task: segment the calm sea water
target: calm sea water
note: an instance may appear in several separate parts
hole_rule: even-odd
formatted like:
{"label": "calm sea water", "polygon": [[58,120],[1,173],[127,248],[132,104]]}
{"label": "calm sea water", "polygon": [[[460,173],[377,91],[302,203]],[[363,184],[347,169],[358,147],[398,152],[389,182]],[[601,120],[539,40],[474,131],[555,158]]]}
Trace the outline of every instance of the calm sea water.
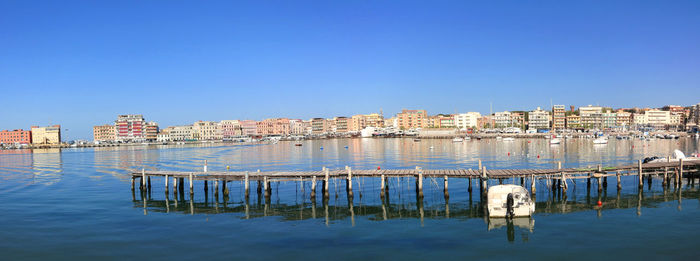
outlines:
{"label": "calm sea water", "polygon": [[[245,200],[241,182],[229,183],[229,197],[214,197],[212,183],[205,193],[202,182],[195,182],[195,196],[165,194],[162,178],[153,178],[151,193],[131,192],[128,169],[201,170],[203,160],[208,160],[210,170],[225,170],[227,165],[233,170],[319,170],[324,166],[335,169],[351,166],[356,169],[393,168],[476,168],[480,158],[488,168],[553,168],[560,160],[565,167],[630,164],[644,156],[667,156],[676,148],[688,153],[698,151],[698,141],[692,139],[644,141],[612,140],[606,145],[593,145],[591,140],[574,139],[559,145],[549,145],[546,140],[518,140],[511,142],[488,140],[453,143],[449,140],[373,139],[341,139],[337,140],[305,141],[300,148],[289,142],[267,145],[240,146],[215,144],[175,146],[142,146],[110,148],[21,151],[0,151],[0,260],[46,259],[51,260],[130,259],[180,260],[185,259],[217,260],[222,259],[346,260],[353,259],[542,259],[695,259],[699,253],[700,205],[698,187],[684,184],[682,190],[664,189],[657,178],[639,195],[634,177],[623,178],[623,190],[617,193],[615,179],[610,179],[608,188],[598,195],[595,182],[589,192],[583,179],[571,186],[567,197],[551,192],[544,183],[538,184],[536,214],[530,219],[517,219],[513,223],[485,218],[476,182],[472,193],[467,193],[467,180],[449,179],[449,201],[443,197],[442,179],[427,179],[423,201],[416,200],[413,178],[389,178],[390,192],[387,202],[379,198],[379,179],[356,178],[354,199],[350,202],[340,181],[330,183],[331,195],[327,202],[319,195],[314,202],[309,197],[310,183],[295,181],[273,182],[271,200],[267,202],[255,193],[255,183],[249,200]],[[604,203],[602,208],[595,206],[598,199]]]}

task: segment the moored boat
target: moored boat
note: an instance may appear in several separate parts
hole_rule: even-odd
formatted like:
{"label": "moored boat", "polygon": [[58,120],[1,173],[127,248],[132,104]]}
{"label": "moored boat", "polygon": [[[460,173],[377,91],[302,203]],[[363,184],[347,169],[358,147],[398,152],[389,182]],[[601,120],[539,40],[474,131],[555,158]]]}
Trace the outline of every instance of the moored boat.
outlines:
{"label": "moored boat", "polygon": [[535,210],[535,203],[530,199],[529,192],[524,187],[510,184],[508,185],[499,185],[493,186],[488,189],[488,207],[489,217],[506,217],[510,218],[515,217],[520,217],[531,216]]}
{"label": "moored boat", "polygon": [[558,138],[554,138],[550,140],[550,144],[560,144],[561,140]]}
{"label": "moored boat", "polygon": [[456,138],[452,139],[452,142],[463,142],[464,140],[463,138],[459,137],[454,137]]}

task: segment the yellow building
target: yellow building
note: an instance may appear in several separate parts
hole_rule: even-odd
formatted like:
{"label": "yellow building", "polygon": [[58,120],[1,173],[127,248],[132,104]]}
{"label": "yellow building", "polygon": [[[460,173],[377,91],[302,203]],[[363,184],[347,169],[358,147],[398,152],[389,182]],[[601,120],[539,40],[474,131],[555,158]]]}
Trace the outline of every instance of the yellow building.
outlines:
{"label": "yellow building", "polygon": [[94,141],[115,141],[116,137],[116,129],[114,125],[110,125],[108,124],[106,125],[101,125],[95,126],[93,127],[93,131]]}
{"label": "yellow building", "polygon": [[31,128],[32,136],[32,144],[61,144],[60,125],[54,125],[46,127],[32,126]]}

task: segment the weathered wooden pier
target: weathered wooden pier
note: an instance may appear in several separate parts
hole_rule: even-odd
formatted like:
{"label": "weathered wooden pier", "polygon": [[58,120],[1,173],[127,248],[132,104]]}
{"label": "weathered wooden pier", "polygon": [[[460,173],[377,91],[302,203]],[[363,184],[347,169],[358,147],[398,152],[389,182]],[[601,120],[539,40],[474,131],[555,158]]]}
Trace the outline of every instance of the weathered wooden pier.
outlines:
{"label": "weathered wooden pier", "polygon": [[318,171],[253,171],[230,171],[228,166],[225,171],[209,171],[205,160],[202,171],[188,172],[149,170],[131,171],[131,189],[135,190],[137,182],[141,191],[150,191],[152,177],[163,177],[166,194],[170,188],[169,182],[172,178],[172,188],[174,192],[184,193],[185,180],[188,181],[190,195],[194,194],[194,181],[203,181],[204,190],[208,190],[209,182],[213,182],[215,197],[221,191],[225,197],[229,194],[227,183],[233,181],[243,181],[245,197],[249,198],[251,182],[257,182],[257,194],[264,193],[266,200],[271,196],[271,182],[294,180],[311,183],[310,197],[315,198],[319,180],[322,194],[325,199],[329,196],[329,183],[331,179],[344,180],[349,201],[353,199],[353,178],[362,177],[380,178],[380,197],[384,198],[389,189],[387,177],[411,177],[415,179],[416,197],[423,198],[423,183],[425,178],[443,178],[445,199],[449,199],[448,178],[459,178],[468,180],[468,191],[471,195],[473,182],[479,187],[481,197],[485,196],[490,180],[497,180],[501,185],[506,179],[516,183],[527,187],[526,180],[529,181],[530,191],[535,196],[538,182],[544,181],[554,190],[559,191],[565,195],[569,187],[569,182],[576,179],[585,179],[587,187],[590,191],[592,180],[596,181],[598,192],[602,191],[607,185],[608,177],[615,177],[618,191],[622,188],[621,176],[637,176],[640,193],[644,183],[645,176],[649,185],[652,181],[652,177],[660,177],[664,187],[672,186],[680,188],[685,177],[690,182],[694,183],[700,169],[700,161],[673,161],[669,158],[668,162],[642,164],[641,160],[631,165],[612,167],[604,167],[599,165],[595,168],[561,168],[561,161],[556,169],[489,169],[479,161],[475,169],[423,169],[419,167],[412,169],[392,169],[358,170],[348,167],[332,170],[325,167]]}

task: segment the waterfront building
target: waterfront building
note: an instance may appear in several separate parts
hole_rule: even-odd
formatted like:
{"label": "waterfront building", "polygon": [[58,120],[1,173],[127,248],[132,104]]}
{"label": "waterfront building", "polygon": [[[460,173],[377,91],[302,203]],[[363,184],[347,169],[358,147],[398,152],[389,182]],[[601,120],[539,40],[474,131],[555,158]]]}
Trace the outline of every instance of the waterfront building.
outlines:
{"label": "waterfront building", "polygon": [[455,114],[454,117],[454,123],[457,128],[464,131],[470,128],[477,128],[478,124],[478,120],[481,116],[482,115],[478,112],[468,112],[466,113]]}
{"label": "waterfront building", "polygon": [[348,120],[348,130],[354,132],[356,132],[360,131],[366,127],[366,119],[364,115],[354,115],[349,119]]}
{"label": "waterfront building", "polygon": [[584,107],[579,107],[579,109],[581,120],[581,126],[585,129],[598,129],[602,128],[603,122],[603,115],[602,117],[603,107],[589,105]]}
{"label": "waterfront building", "polygon": [[670,115],[669,125],[675,128],[679,127],[683,125],[683,113],[675,113],[671,112]]}
{"label": "waterfront building", "polygon": [[107,125],[102,125],[94,126],[93,129],[93,137],[94,141],[102,142],[111,141],[115,141],[116,139],[116,129],[115,125],[105,124]]}
{"label": "waterfront building", "polygon": [[257,124],[257,122],[253,120],[241,120],[240,123],[242,131],[242,135],[247,136],[254,136],[258,135]]}
{"label": "waterfront building", "polygon": [[332,132],[339,133],[344,133],[348,132],[348,117],[344,117],[340,116],[342,117],[336,117],[331,120],[332,128]]}
{"label": "waterfront building", "polygon": [[524,129],[525,125],[525,112],[519,111],[512,111],[510,112],[511,122],[511,127],[516,127],[522,129]]}
{"label": "waterfront building", "polygon": [[566,117],[566,128],[569,129],[577,129],[581,128],[581,124],[580,119],[581,119],[579,115],[572,114],[567,116]]}
{"label": "waterfront building", "polygon": [[230,138],[243,135],[243,132],[241,126],[240,121],[236,120],[223,120],[219,122],[219,123],[221,131],[222,139],[230,139]]}
{"label": "waterfront building", "polygon": [[289,120],[290,130],[290,134],[295,135],[302,135],[306,134],[306,130],[304,125],[304,121],[300,119],[291,119]]}
{"label": "waterfront building", "polygon": [[60,125],[53,125],[45,127],[33,126],[31,128],[31,136],[32,144],[61,144],[61,136]]}
{"label": "waterfront building", "polygon": [[566,112],[565,105],[554,105],[552,108],[552,129],[557,130],[566,128]]}
{"label": "waterfront building", "polygon": [[632,125],[632,114],[628,112],[622,110],[618,110],[616,113],[617,116],[615,125],[619,127],[626,128]]}
{"label": "waterfront building", "polygon": [[159,132],[159,127],[157,123],[155,122],[148,122],[145,126],[145,137],[146,141],[155,141],[157,140],[157,136]]}
{"label": "waterfront building", "polygon": [[163,131],[169,135],[170,142],[171,141],[183,141],[194,140],[194,132],[193,125],[183,125],[179,126],[172,126],[168,127]]}
{"label": "waterfront building", "polygon": [[528,115],[528,128],[531,129],[541,130],[542,129],[549,129],[550,127],[550,116],[548,111],[541,110],[541,108],[537,106],[537,109],[529,112]]}
{"label": "waterfront building", "polygon": [[665,128],[665,126],[670,124],[670,111],[663,111],[655,109],[651,110],[649,110],[644,113],[646,119],[646,123],[647,125],[656,129],[661,129]]}
{"label": "waterfront building", "polygon": [[384,118],[382,114],[376,113],[370,113],[372,114],[368,114],[364,115],[365,123],[365,127],[370,127],[381,128],[385,126],[384,123]]}
{"label": "waterfront building", "polygon": [[18,129],[10,131],[6,130],[0,131],[0,144],[32,144],[32,136],[31,131],[27,130]]}
{"label": "waterfront building", "polygon": [[631,117],[632,117],[632,121],[634,126],[639,127],[646,126],[647,123],[646,118],[644,113],[633,113]]}
{"label": "waterfront building", "polygon": [[309,121],[311,122],[312,134],[316,134],[317,135],[326,133],[328,129],[329,125],[326,120],[327,119],[321,118],[314,118]]}
{"label": "waterfront building", "polygon": [[145,128],[146,122],[142,115],[132,114],[134,115],[119,115],[115,122],[116,130],[116,135],[115,140],[122,142],[131,142],[129,141],[140,142],[145,141]]}
{"label": "waterfront building", "polygon": [[428,127],[428,118],[426,110],[411,110],[403,109],[402,112],[397,114],[396,116],[398,123],[398,128],[406,130],[411,129],[420,128],[424,128]]}
{"label": "waterfront building", "polygon": [[193,124],[193,138],[197,140],[221,140],[222,136],[220,126],[218,122],[208,121],[198,121]]}
{"label": "waterfront building", "polygon": [[512,121],[511,114],[509,111],[505,111],[501,112],[498,112],[494,113],[493,117],[494,123],[494,128],[504,128],[509,127],[512,125]]}
{"label": "waterfront building", "polygon": [[609,110],[603,113],[602,114],[602,127],[605,128],[613,128],[617,126],[617,114],[612,112]]}
{"label": "waterfront building", "polygon": [[285,118],[273,118],[271,119],[266,119],[262,121],[257,122],[257,133],[264,136],[271,135],[287,135],[291,132],[290,128],[291,128],[289,119]]}
{"label": "waterfront building", "polygon": [[156,141],[159,142],[171,142],[172,140],[169,133],[170,129],[168,128],[161,130],[157,135]]}
{"label": "waterfront building", "polygon": [[493,117],[494,116],[487,116],[485,115],[477,119],[477,128],[480,129],[489,128],[493,128],[495,125],[495,121]]}

